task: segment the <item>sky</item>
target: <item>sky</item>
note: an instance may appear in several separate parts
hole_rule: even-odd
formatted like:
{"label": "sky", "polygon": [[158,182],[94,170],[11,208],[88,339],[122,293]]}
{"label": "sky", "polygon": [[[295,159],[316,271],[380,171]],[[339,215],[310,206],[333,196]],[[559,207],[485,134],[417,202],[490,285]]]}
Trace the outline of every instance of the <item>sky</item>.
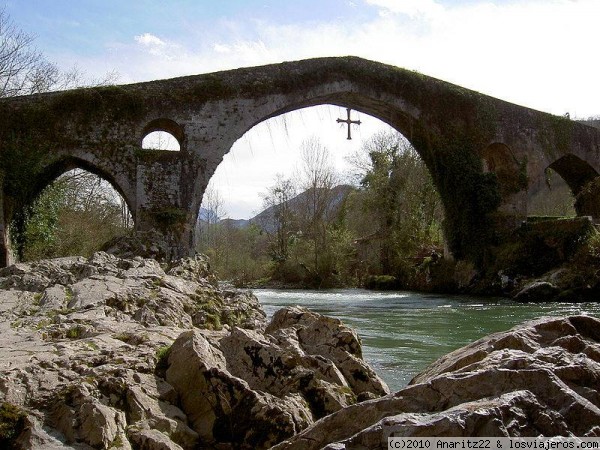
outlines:
{"label": "sky", "polygon": [[[293,1],[221,0],[4,0],[5,10],[19,27],[36,36],[36,46],[52,61],[65,68],[76,66],[92,78],[101,78],[106,72],[117,71],[120,83],[168,78],[313,57],[354,55],[414,70],[508,101],[555,114],[581,118],[600,115],[600,62],[597,49],[600,38],[600,0],[297,0]],[[215,175],[214,184],[225,201],[225,210],[231,218],[248,218],[260,209],[261,197],[278,172],[289,177],[294,171],[302,141],[315,136],[329,149],[337,167],[342,171],[348,169],[344,156],[358,150],[373,133],[388,127],[368,116],[352,111],[364,123],[353,127],[353,140],[347,142],[345,129],[335,122],[336,117],[345,117],[346,111],[337,107],[316,107],[259,124],[234,145]]]}

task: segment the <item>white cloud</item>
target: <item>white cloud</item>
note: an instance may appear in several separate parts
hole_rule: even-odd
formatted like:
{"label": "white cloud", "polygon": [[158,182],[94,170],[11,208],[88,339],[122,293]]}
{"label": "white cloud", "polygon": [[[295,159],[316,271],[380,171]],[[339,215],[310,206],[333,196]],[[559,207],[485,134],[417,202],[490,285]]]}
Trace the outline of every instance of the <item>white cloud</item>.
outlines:
{"label": "white cloud", "polygon": [[145,46],[154,47],[162,47],[166,45],[164,41],[158,37],[150,33],[145,33],[134,37],[135,41]]}
{"label": "white cloud", "polygon": [[[231,20],[215,22],[215,29],[204,29],[178,36],[160,36],[149,32],[134,36],[135,45],[123,43],[114,46],[113,52],[93,60],[77,59],[78,65],[92,73],[99,67],[118,70],[124,81],[142,81],[320,56],[354,55],[412,69],[510,101],[558,114],[568,111],[579,116],[600,114],[600,90],[596,88],[600,73],[593,48],[600,40],[600,27],[596,24],[600,13],[600,2],[596,0],[527,0],[495,3],[485,0],[444,7],[434,0],[363,0],[361,4],[355,0],[356,8],[373,8],[386,13],[361,23],[337,21],[326,23],[281,23],[247,20],[241,23]],[[73,60],[64,65],[73,65]]]}
{"label": "white cloud", "polygon": [[215,43],[213,47],[214,51],[218,53],[229,53],[232,51],[230,46],[228,45],[223,44]]}
{"label": "white cloud", "polygon": [[385,17],[386,13],[403,14],[413,18],[420,16],[433,17],[442,14],[445,8],[434,0],[366,0],[367,3],[382,8],[381,13]]}

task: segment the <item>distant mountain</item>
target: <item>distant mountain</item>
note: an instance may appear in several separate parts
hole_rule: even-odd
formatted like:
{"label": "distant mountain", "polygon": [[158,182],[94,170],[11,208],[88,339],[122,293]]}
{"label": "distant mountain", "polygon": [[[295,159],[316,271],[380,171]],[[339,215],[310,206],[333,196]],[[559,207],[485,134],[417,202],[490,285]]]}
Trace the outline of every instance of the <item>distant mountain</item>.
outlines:
{"label": "distant mountain", "polygon": [[[254,223],[267,232],[271,232],[275,230],[275,207],[271,207],[264,210],[249,220],[250,223]],[[346,197],[354,188],[349,185],[338,185],[332,189],[332,197],[328,213],[333,212],[338,209]],[[311,191],[307,190],[289,200],[289,205],[292,210],[301,210],[305,205],[309,204],[309,196],[311,195]]]}
{"label": "distant mountain", "polygon": [[219,223],[220,224],[234,228],[242,229],[248,227],[250,224],[252,219],[234,219],[227,218],[220,220]]}
{"label": "distant mountain", "polygon": [[[240,229],[248,227],[250,224],[254,224],[268,232],[274,231],[275,223],[274,224],[275,207],[271,207],[262,211],[255,216],[249,219],[222,219],[218,223]],[[342,203],[345,198],[354,188],[349,185],[340,185],[333,188],[332,199],[329,208],[329,212],[336,210]],[[290,208],[300,210],[309,200],[310,191],[305,191],[289,200]]]}

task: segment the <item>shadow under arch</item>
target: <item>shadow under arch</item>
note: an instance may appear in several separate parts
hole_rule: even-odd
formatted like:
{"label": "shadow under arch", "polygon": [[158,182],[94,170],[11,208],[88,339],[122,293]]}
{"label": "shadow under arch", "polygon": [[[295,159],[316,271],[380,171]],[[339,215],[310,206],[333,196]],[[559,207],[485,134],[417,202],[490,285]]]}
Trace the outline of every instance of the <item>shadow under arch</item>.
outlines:
{"label": "shadow under arch", "polygon": [[483,172],[486,173],[494,174],[497,180],[499,192],[502,202],[498,210],[508,215],[509,221],[515,226],[525,218],[525,212],[527,208],[527,190],[528,182],[525,163],[517,159],[512,149],[506,144],[499,142],[494,142],[479,150],[479,154],[482,160]]}
{"label": "shadow under arch", "polygon": [[588,163],[579,157],[572,154],[567,154],[552,163],[548,167],[560,175],[570,188],[575,200],[574,206],[578,216],[591,216],[597,223],[600,219],[600,176],[596,170]]}

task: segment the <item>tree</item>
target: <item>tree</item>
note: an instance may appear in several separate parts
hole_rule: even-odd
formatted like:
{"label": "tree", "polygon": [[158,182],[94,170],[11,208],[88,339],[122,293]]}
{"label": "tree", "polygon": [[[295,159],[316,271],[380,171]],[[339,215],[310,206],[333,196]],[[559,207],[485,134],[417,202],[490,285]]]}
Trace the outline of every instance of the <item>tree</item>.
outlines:
{"label": "tree", "polygon": [[39,50],[34,46],[35,37],[18,28],[4,9],[0,9],[0,97],[7,97],[33,94],[76,87],[105,85],[114,84],[118,77],[117,73],[113,71],[96,80],[85,80],[84,75],[75,66],[67,71],[62,70],[55,64],[47,60]]}
{"label": "tree", "polygon": [[[73,254],[78,247],[83,253],[90,253],[89,249],[99,247],[98,237],[107,236],[112,237],[116,229],[113,224],[121,231],[131,228],[131,216],[123,199],[111,193],[111,199],[107,202],[108,183],[95,175],[80,170],[62,176],[49,186],[44,191],[26,210],[17,212],[10,227],[11,233],[11,240],[16,247],[17,254],[28,259]],[[46,59],[34,46],[35,37],[19,29],[14,23],[4,9],[0,9],[0,97],[26,95],[81,86],[92,86],[113,84],[119,75],[112,71],[99,80],[84,80],[84,75],[75,68],[65,71]],[[67,245],[64,241],[68,233],[76,233],[78,237],[73,239],[73,245]],[[86,231],[74,232],[85,223],[94,225]],[[121,223],[115,225],[110,221],[119,216]],[[71,212],[72,220],[67,220],[67,210]],[[73,199],[85,200],[85,205]],[[115,208],[119,208],[119,213],[115,215]],[[90,229],[94,229],[95,233],[88,233]],[[70,228],[61,230],[65,226]]]}
{"label": "tree", "polygon": [[402,275],[411,259],[427,248],[441,245],[441,222],[443,218],[443,210],[441,202],[427,168],[416,151],[399,133],[381,133],[374,136],[361,148],[361,154],[353,156],[352,160],[359,176],[362,190],[354,199],[354,211],[361,211],[361,217],[356,221],[356,214],[351,222],[358,237],[357,242],[364,247],[380,249],[378,254],[362,252],[364,256],[368,255],[367,262],[368,270],[378,273]]}
{"label": "tree", "polygon": [[202,248],[216,248],[218,236],[218,222],[227,214],[224,208],[224,201],[219,191],[209,184],[204,192],[201,211],[198,223],[199,236],[198,237],[198,245]]}
{"label": "tree", "polygon": [[269,249],[272,260],[282,263],[288,260],[289,256],[289,242],[295,229],[296,217],[296,212],[290,202],[296,195],[296,187],[294,183],[291,179],[285,179],[280,173],[276,177],[274,185],[268,188],[267,193],[263,195],[263,208],[273,213],[263,218],[262,228],[269,236]]}
{"label": "tree", "polygon": [[71,255],[79,255],[88,256],[112,238],[126,233],[131,227],[131,216],[123,200],[107,181],[86,171],[75,169],[64,174],[58,178],[40,194],[28,212],[22,243],[17,244],[23,261]]}
{"label": "tree", "polygon": [[331,162],[329,151],[314,137],[303,142],[301,148],[301,160],[298,177],[301,189],[304,193],[303,202],[299,209],[300,227],[309,246],[309,250],[312,255],[312,261],[306,267],[313,277],[316,284],[319,285],[331,275],[332,270],[330,254],[328,229],[335,216],[336,210],[334,206],[334,189],[339,179]]}
{"label": "tree", "polygon": [[14,23],[3,8],[0,12],[0,97],[6,97],[44,92],[68,85],[76,75],[76,72],[62,73],[56,65],[46,60],[43,56],[34,46],[35,37],[19,29]]}

